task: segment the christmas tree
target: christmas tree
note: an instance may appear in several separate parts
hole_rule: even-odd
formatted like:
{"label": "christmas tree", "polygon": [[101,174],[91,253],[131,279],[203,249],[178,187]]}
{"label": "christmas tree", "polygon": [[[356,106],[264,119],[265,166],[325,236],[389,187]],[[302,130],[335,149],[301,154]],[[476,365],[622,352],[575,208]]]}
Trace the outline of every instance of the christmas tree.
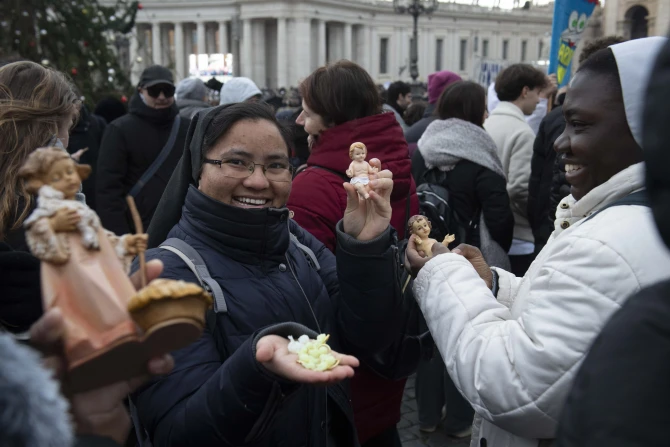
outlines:
{"label": "christmas tree", "polygon": [[128,62],[120,64],[122,52],[127,51],[129,33],[133,30],[137,11],[143,7],[138,1],[120,0],[106,0],[104,5],[97,0],[0,0],[0,60],[28,59],[68,74],[80,90],[86,102],[92,105],[98,100],[113,93],[120,96],[131,91]]}

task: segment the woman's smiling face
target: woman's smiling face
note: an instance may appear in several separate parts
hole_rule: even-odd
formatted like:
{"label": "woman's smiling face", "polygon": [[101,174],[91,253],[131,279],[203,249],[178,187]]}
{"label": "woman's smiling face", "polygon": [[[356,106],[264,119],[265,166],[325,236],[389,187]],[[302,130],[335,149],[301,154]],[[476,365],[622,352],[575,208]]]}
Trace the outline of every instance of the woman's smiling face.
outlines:
{"label": "woman's smiling face", "polygon": [[271,207],[278,208],[284,207],[288,199],[291,188],[290,174],[287,181],[269,181],[264,174],[262,165],[266,167],[289,165],[288,148],[279,130],[275,124],[264,119],[254,120],[245,119],[237,122],[222,136],[206,154],[207,159],[224,160],[234,165],[248,164],[252,162],[257,164],[253,173],[245,178],[236,178],[225,175],[226,167],[213,164],[203,164],[198,189],[207,195],[223,203],[241,208],[254,209]]}

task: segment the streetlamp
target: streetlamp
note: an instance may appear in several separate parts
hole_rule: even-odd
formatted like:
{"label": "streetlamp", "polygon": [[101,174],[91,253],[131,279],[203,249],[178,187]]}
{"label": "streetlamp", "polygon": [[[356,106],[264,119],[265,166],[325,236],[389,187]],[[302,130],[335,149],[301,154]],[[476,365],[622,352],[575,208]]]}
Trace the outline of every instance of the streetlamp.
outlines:
{"label": "streetlamp", "polygon": [[433,13],[438,7],[438,0],[393,0],[393,5],[395,12],[400,14],[409,13],[413,18],[413,37],[410,52],[410,74],[415,84],[419,74],[417,62],[418,62],[418,20],[419,16],[424,14],[428,15]]}

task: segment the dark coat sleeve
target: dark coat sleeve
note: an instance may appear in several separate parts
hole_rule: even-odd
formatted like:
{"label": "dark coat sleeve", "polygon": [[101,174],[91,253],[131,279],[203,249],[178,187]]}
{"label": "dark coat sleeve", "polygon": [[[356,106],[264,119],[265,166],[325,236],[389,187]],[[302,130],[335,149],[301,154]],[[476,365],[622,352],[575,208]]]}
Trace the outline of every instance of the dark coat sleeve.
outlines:
{"label": "dark coat sleeve", "polygon": [[514,218],[511,210],[509,197],[507,193],[505,178],[486,168],[483,168],[478,171],[475,183],[475,190],[478,202],[481,203],[485,223],[488,230],[494,241],[498,243],[506,253],[509,249],[513,240]]}
{"label": "dark coat sleeve", "polygon": [[666,281],[641,291],[629,299],[605,326],[591,348],[576,377],[561,416],[557,433],[557,447],[600,447],[657,446],[668,445],[668,428],[670,424],[670,414],[667,410],[667,399],[670,393],[670,283]]}
{"label": "dark coat sleeve", "polygon": [[107,127],[101,143],[98,159],[96,185],[96,200],[97,212],[104,228],[118,235],[129,234],[131,230],[126,215],[126,207],[125,196],[127,192],[124,183],[128,168],[128,149],[125,139],[117,126],[112,124]]}
{"label": "dark coat sleeve", "polygon": [[[272,333],[284,335],[285,330],[272,331],[277,325],[255,333],[229,357],[223,360],[217,348],[212,328],[207,327],[199,340],[185,348],[172,353],[175,360],[175,368],[170,374],[154,381],[138,392],[133,397],[141,422],[149,434],[154,447],[173,446],[237,446],[258,443],[267,435],[267,429],[285,399],[293,393],[300,385],[288,382],[271,373],[255,360],[255,344],[260,336]],[[163,260],[165,267],[162,277],[197,282],[195,276],[175,254],[158,249],[151,257]],[[296,336],[305,333],[315,335],[305,327],[293,324],[297,329],[292,334]]]}

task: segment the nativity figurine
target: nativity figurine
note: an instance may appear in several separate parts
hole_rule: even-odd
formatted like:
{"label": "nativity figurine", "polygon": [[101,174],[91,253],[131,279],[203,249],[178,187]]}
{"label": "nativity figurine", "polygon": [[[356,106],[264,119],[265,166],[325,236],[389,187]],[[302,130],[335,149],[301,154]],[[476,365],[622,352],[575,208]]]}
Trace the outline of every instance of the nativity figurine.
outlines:
{"label": "nativity figurine", "polygon": [[377,168],[373,167],[365,161],[367,156],[367,147],[362,142],[355,142],[350,146],[349,155],[352,160],[352,162],[346,171],[346,175],[351,178],[350,182],[355,188],[361,198],[368,199],[370,190],[369,183],[370,182],[369,175],[379,172]]}
{"label": "nativity figurine", "polygon": [[[408,228],[412,238],[413,238],[418,252],[423,252],[424,256],[428,258],[432,257],[432,248],[435,243],[439,243],[436,240],[429,237],[432,227],[430,222],[424,215],[415,215],[410,218],[408,222]],[[455,236],[453,234],[449,235],[446,235],[441,243],[446,247],[455,240]]]}
{"label": "nativity figurine", "polygon": [[[175,347],[174,341],[162,342],[158,333],[149,341],[149,332],[144,332],[131,317],[128,308],[129,300],[137,293],[127,274],[132,258],[147,248],[147,234],[117,236],[103,228],[97,214],[84,203],[74,200],[83,180],[92,172],[90,166],[78,164],[61,148],[49,147],[34,150],[20,169],[19,176],[24,179],[27,191],[37,195],[37,206],[24,222],[27,243],[32,254],[41,260],[41,284],[44,310],[59,307],[65,321],[64,348],[73,385],[81,390],[90,389],[144,373],[148,358],[172,351]],[[195,335],[191,329],[187,338],[201,335],[203,323]]]}

